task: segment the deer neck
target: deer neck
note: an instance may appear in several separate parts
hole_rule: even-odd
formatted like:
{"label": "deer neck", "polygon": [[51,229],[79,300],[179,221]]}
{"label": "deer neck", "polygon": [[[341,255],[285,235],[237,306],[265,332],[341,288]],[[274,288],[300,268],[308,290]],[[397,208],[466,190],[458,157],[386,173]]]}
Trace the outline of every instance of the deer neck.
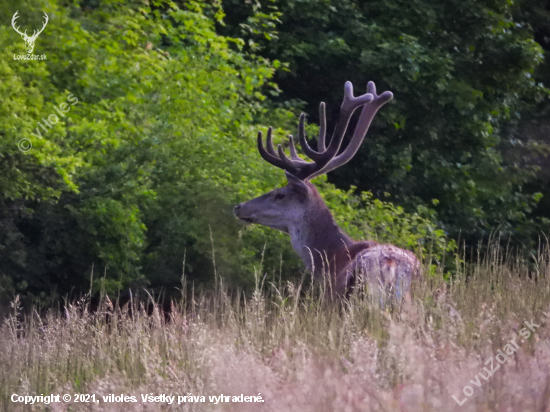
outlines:
{"label": "deer neck", "polygon": [[294,250],[299,254],[308,270],[313,272],[314,276],[323,276],[323,271],[327,272],[327,261],[330,266],[330,273],[338,273],[342,263],[347,263],[347,259],[348,251],[356,242],[349,237],[336,223],[330,211],[315,189],[314,201],[311,208],[305,213],[303,219],[289,227],[289,233]]}

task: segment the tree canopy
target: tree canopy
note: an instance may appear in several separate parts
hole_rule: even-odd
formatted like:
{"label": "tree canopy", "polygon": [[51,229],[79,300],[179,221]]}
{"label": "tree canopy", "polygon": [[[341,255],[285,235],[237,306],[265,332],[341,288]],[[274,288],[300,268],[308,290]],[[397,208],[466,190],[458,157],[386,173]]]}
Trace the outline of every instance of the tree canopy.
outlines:
{"label": "tree canopy", "polygon": [[[308,135],[315,134],[318,102],[327,101],[329,125],[334,125],[347,79],[354,83],[357,95],[373,79],[380,91],[392,90],[396,98],[378,114],[357,157],[343,168],[315,181],[337,220],[353,237],[389,242],[435,257],[440,264],[460,236],[472,246],[493,231],[501,231],[516,244],[533,248],[542,232],[547,234],[550,220],[549,93],[550,4],[527,0],[516,3],[507,0],[423,1],[294,0],[147,2],[130,3],[122,1],[45,2],[33,0],[20,10],[18,23],[24,28],[40,27],[45,11],[50,20],[36,41],[34,53],[47,57],[37,61],[14,57],[25,53],[24,43],[6,20],[0,26],[0,296],[5,302],[16,294],[46,303],[70,295],[105,289],[109,294],[144,286],[171,296],[184,281],[201,290],[220,280],[245,289],[254,285],[254,276],[269,276],[268,282],[301,274],[301,266],[284,235],[258,227],[241,227],[232,214],[233,206],[284,183],[284,174],[260,159],[255,146],[255,133],[273,125],[278,143],[295,130],[300,109],[309,113]],[[21,6],[14,0],[2,0],[2,9],[12,16]]]}
{"label": "tree canopy", "polygon": [[[324,100],[332,110],[329,123],[334,124],[341,98],[341,86],[347,79],[363,87],[368,80],[374,80],[380,89],[394,91],[394,101],[378,115],[359,153],[352,162],[328,177],[341,188],[354,185],[360,190],[371,190],[376,197],[393,201],[411,211],[421,204],[436,211],[438,224],[454,237],[463,236],[473,245],[496,228],[516,244],[534,244],[541,231],[548,233],[549,214],[537,207],[537,202],[550,198],[547,183],[542,185],[541,169],[548,154],[548,131],[534,124],[538,137],[525,132],[529,119],[541,119],[549,113],[548,74],[548,40],[549,2],[494,0],[409,1],[307,0],[260,0],[250,3],[224,0],[227,24],[219,28],[222,33],[243,35],[250,49],[270,59],[277,58],[288,65],[276,73],[275,80],[283,92],[277,99],[283,101],[302,100],[312,121],[317,121],[317,104]],[[263,20],[258,20],[258,10],[264,11]]]}
{"label": "tree canopy", "polygon": [[[16,294],[48,304],[56,299],[102,289],[111,294],[144,286],[171,296],[187,281],[199,289],[213,284],[215,274],[225,282],[246,288],[254,285],[254,274],[268,274],[270,280],[301,274],[301,267],[285,237],[273,231],[240,226],[232,214],[233,206],[284,183],[284,174],[262,161],[255,148],[255,132],[275,124],[278,138],[285,136],[295,124],[295,104],[281,105],[274,101],[280,89],[272,80],[281,63],[252,52],[241,37],[221,34],[215,29],[225,21],[222,5],[191,1],[180,4],[167,1],[130,4],[113,0],[70,4],[31,2],[20,13],[20,22],[27,27],[40,23],[45,11],[50,21],[36,43],[34,53],[47,55],[45,60],[20,60],[13,57],[24,53],[24,43],[8,24],[1,25],[0,94],[0,297],[5,303]],[[370,194],[338,189],[321,177],[318,184],[340,223],[352,236],[374,238],[440,256],[453,246],[433,222],[429,209],[421,208],[409,214],[397,206],[374,199]],[[14,14],[20,4],[4,0],[3,9]]]}

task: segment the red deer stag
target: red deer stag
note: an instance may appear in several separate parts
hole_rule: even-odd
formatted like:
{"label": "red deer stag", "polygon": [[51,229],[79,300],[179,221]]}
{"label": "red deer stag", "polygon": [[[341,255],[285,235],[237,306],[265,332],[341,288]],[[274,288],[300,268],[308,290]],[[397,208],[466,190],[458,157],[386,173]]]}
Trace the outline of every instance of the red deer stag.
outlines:
{"label": "red deer stag", "polygon": [[[325,143],[326,125],[325,104],[320,104],[320,128],[317,145],[317,151],[311,148],[306,139],[304,127],[305,114],[300,115],[298,131],[299,140],[303,151],[313,162],[307,162],[297,155],[292,136],[289,136],[290,158],[286,156],[280,144],[276,153],[272,143],[272,127],[268,129],[265,148],[262,139],[262,132],[258,133],[257,144],[261,157],[271,164],[284,170],[288,181],[288,185],[236,206],[233,212],[240,220],[250,223],[257,223],[289,234],[293,248],[299,254],[307,268],[318,278],[329,275],[332,297],[346,297],[362,279],[367,281],[371,290],[381,290],[399,299],[408,294],[412,277],[418,272],[420,265],[414,254],[390,244],[380,244],[374,241],[354,241],[341,230],[310,179],[335,169],[348,162],[357,152],[377,111],[394,97],[389,90],[378,96],[374,83],[369,81],[366,94],[354,98],[352,84],[346,81],[345,94],[338,120],[328,147]],[[353,112],[362,105],[363,108],[351,140],[345,149],[338,155],[340,147]]]}

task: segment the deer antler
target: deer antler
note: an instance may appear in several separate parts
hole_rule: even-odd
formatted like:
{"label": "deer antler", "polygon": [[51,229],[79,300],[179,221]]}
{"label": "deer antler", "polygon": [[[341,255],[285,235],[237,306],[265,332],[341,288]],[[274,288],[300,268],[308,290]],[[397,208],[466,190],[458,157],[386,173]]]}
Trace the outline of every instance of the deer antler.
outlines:
{"label": "deer antler", "polygon": [[24,33],[22,33],[19,29],[19,28],[15,26],[16,20],[19,16],[18,17],[18,12],[17,10],[12,19],[12,26],[16,32],[23,36],[32,40],[36,39],[40,33],[44,30],[49,20],[48,14],[44,13],[45,20],[43,24],[43,26],[39,31],[35,30],[33,31],[33,35],[28,37],[26,29]]}
{"label": "deer antler", "polygon": [[45,20],[43,24],[43,26],[40,30],[36,35],[37,36],[43,31],[49,21],[49,18],[47,14],[45,12],[44,14]]}
{"label": "deer antler", "polygon": [[33,34],[31,37],[34,39],[44,30],[49,20],[48,14],[44,13],[45,20],[43,24],[43,27],[38,31],[34,30]]}
{"label": "deer antler", "polygon": [[18,15],[18,11],[16,11],[12,18],[12,22],[11,23],[13,28],[16,32],[22,36],[27,36],[26,31],[26,29],[24,33],[23,33],[20,31],[18,27],[16,27],[16,20],[19,16]]}
{"label": "deer antler", "polygon": [[[281,145],[278,145],[278,154],[275,153],[272,142],[272,127],[268,129],[265,149],[263,145],[262,132],[258,133],[257,143],[259,152],[263,159],[277,167],[284,169],[300,179],[305,181],[335,169],[351,160],[359,148],[376,113],[382,106],[393,98],[393,93],[386,91],[380,95],[376,95],[376,88],[373,82],[368,82],[367,93],[357,97],[353,97],[353,85],[348,80],[345,84],[344,97],[336,127],[331,138],[329,145],[325,148],[326,121],[325,104],[320,103],[320,129],[318,139],[318,151],[313,150],[307,142],[305,134],[305,114],[301,114],[299,122],[298,135],[302,149],[313,162],[308,162],[302,159],[297,155],[292,136],[289,136],[289,146],[291,154],[289,159],[285,154]],[[355,110],[362,106],[364,106],[355,130],[350,142],[341,154],[337,155],[350,120]]]}

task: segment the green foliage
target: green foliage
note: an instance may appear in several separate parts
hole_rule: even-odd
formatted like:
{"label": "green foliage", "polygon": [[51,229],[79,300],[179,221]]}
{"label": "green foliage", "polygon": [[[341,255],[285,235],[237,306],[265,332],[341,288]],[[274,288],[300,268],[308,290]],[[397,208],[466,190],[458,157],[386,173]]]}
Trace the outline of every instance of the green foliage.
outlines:
{"label": "green foliage", "polygon": [[[396,98],[378,114],[362,147],[353,161],[328,177],[339,187],[354,185],[360,190],[371,190],[378,199],[390,192],[391,199],[413,213],[420,204],[435,210],[440,225],[455,238],[459,233],[473,244],[497,226],[517,243],[528,243],[538,238],[538,229],[549,230],[532,213],[540,197],[536,181],[544,151],[550,142],[529,145],[529,135],[515,133],[521,116],[528,117],[535,101],[543,101],[548,108],[548,90],[534,78],[536,69],[545,56],[516,4],[507,0],[485,1],[474,0],[430,1],[378,0],[370,1],[344,0],[319,2],[314,0],[259,0],[249,7],[234,0],[225,0],[228,24],[220,29],[223,33],[240,33],[253,39],[263,55],[289,63],[287,70],[279,71],[275,79],[282,90],[281,100],[302,99],[307,102],[306,110],[316,121],[319,101],[327,101],[329,111],[329,125],[334,124],[342,96],[342,84],[350,79],[360,91],[368,80],[375,81],[380,90],[392,90]],[[275,27],[265,26],[270,41],[241,30],[242,25],[251,19],[252,9],[259,8],[279,22]],[[523,10],[534,21],[542,28],[543,7],[527,0],[522,3]],[[517,162],[518,158],[535,160]]]}
{"label": "green foliage", "polygon": [[[301,274],[302,268],[285,235],[259,227],[243,227],[232,214],[233,206],[284,183],[284,175],[263,161],[257,153],[254,140],[257,129],[277,124],[276,134],[283,137],[296,122],[295,103],[280,106],[265,99],[279,92],[270,79],[280,63],[256,56],[240,38],[217,35],[214,25],[222,23],[223,12],[217,3],[188,2],[180,7],[170,2],[126,4],[115,0],[63,7],[55,3],[30,3],[20,19],[30,26],[45,10],[51,21],[36,43],[35,53],[46,54],[48,60],[34,61],[13,60],[13,55],[24,53],[23,42],[8,24],[0,26],[0,70],[2,75],[0,121],[0,298],[6,301],[16,294],[48,304],[60,297],[88,292],[93,269],[93,291],[103,287],[108,294],[143,285],[172,295],[180,285],[182,273],[199,289],[213,286],[215,273],[234,286],[252,287],[255,272],[277,279]],[[426,208],[409,214],[364,192],[360,197],[323,182],[320,189],[340,222],[356,238],[374,238],[414,249],[432,247],[439,258],[449,249],[442,232],[435,230]],[[43,123],[65,103],[71,110],[50,128]],[[253,31],[259,33],[272,16],[258,10]],[[31,140],[32,148],[24,153],[16,145],[22,137]],[[19,4],[5,0],[2,8],[13,15]]]}
{"label": "green foliage", "polygon": [[[534,216],[541,218],[546,226],[550,225],[550,97],[550,90],[545,97],[528,101],[528,105],[521,118],[512,144],[507,152],[507,156],[510,162],[520,167],[527,165],[538,169],[537,177],[527,185],[526,191],[535,195],[540,192],[541,198],[533,212]],[[523,0],[518,3],[517,19],[532,30],[534,38],[544,51],[544,62],[533,72],[533,79],[539,84],[545,85],[548,90],[550,86],[550,1]]]}
{"label": "green foliage", "polygon": [[416,251],[425,258],[435,257],[439,260],[448,252],[456,252],[456,245],[454,241],[448,239],[444,231],[437,228],[433,222],[433,212],[420,205],[416,213],[409,214],[401,207],[374,198],[373,194],[369,192],[362,192],[359,197],[355,193],[355,187],[351,187],[346,193],[329,183],[323,182],[321,191],[323,198],[329,204],[338,222],[349,234],[358,239],[363,238],[375,240],[381,243],[390,243],[408,249]]}
{"label": "green foliage", "polygon": [[[130,285],[144,285],[151,280],[143,278],[143,273],[156,273],[163,280],[161,261],[171,261],[170,252],[176,254],[180,273],[183,253],[188,244],[204,260],[212,260],[206,246],[209,219],[200,204],[208,204],[212,210],[230,210],[230,202],[219,189],[230,158],[236,159],[242,125],[250,122],[263,97],[260,91],[273,71],[264,60],[248,57],[228,46],[239,41],[215,35],[213,23],[196,3],[182,9],[170,3],[157,3],[164,11],[139,5],[132,7],[113,1],[92,10],[73,7],[68,10],[40,4],[27,8],[27,15],[40,14],[43,9],[51,16],[48,29],[42,33],[36,47],[49,57],[44,61],[13,61],[13,54],[22,54],[22,44],[10,26],[2,26],[2,76],[9,80],[2,85],[1,158],[2,215],[0,223],[3,227],[1,272],[13,280],[5,293],[25,292],[30,297],[55,297],[54,289],[61,295],[86,291],[92,265],[99,274],[105,272],[110,294]],[[78,98],[70,113],[40,138],[33,137],[39,119],[55,112],[54,107],[65,101],[69,92]],[[33,148],[24,154],[17,148],[20,137],[30,138]],[[162,227],[169,227],[177,241],[166,246],[172,239],[169,232],[164,236]],[[205,268],[197,267],[193,273],[204,278]],[[6,8],[12,13],[17,9],[15,3]],[[215,238],[222,228],[216,226],[213,234]],[[154,243],[159,233],[164,243]],[[183,221],[183,226],[174,226],[175,221]]]}

